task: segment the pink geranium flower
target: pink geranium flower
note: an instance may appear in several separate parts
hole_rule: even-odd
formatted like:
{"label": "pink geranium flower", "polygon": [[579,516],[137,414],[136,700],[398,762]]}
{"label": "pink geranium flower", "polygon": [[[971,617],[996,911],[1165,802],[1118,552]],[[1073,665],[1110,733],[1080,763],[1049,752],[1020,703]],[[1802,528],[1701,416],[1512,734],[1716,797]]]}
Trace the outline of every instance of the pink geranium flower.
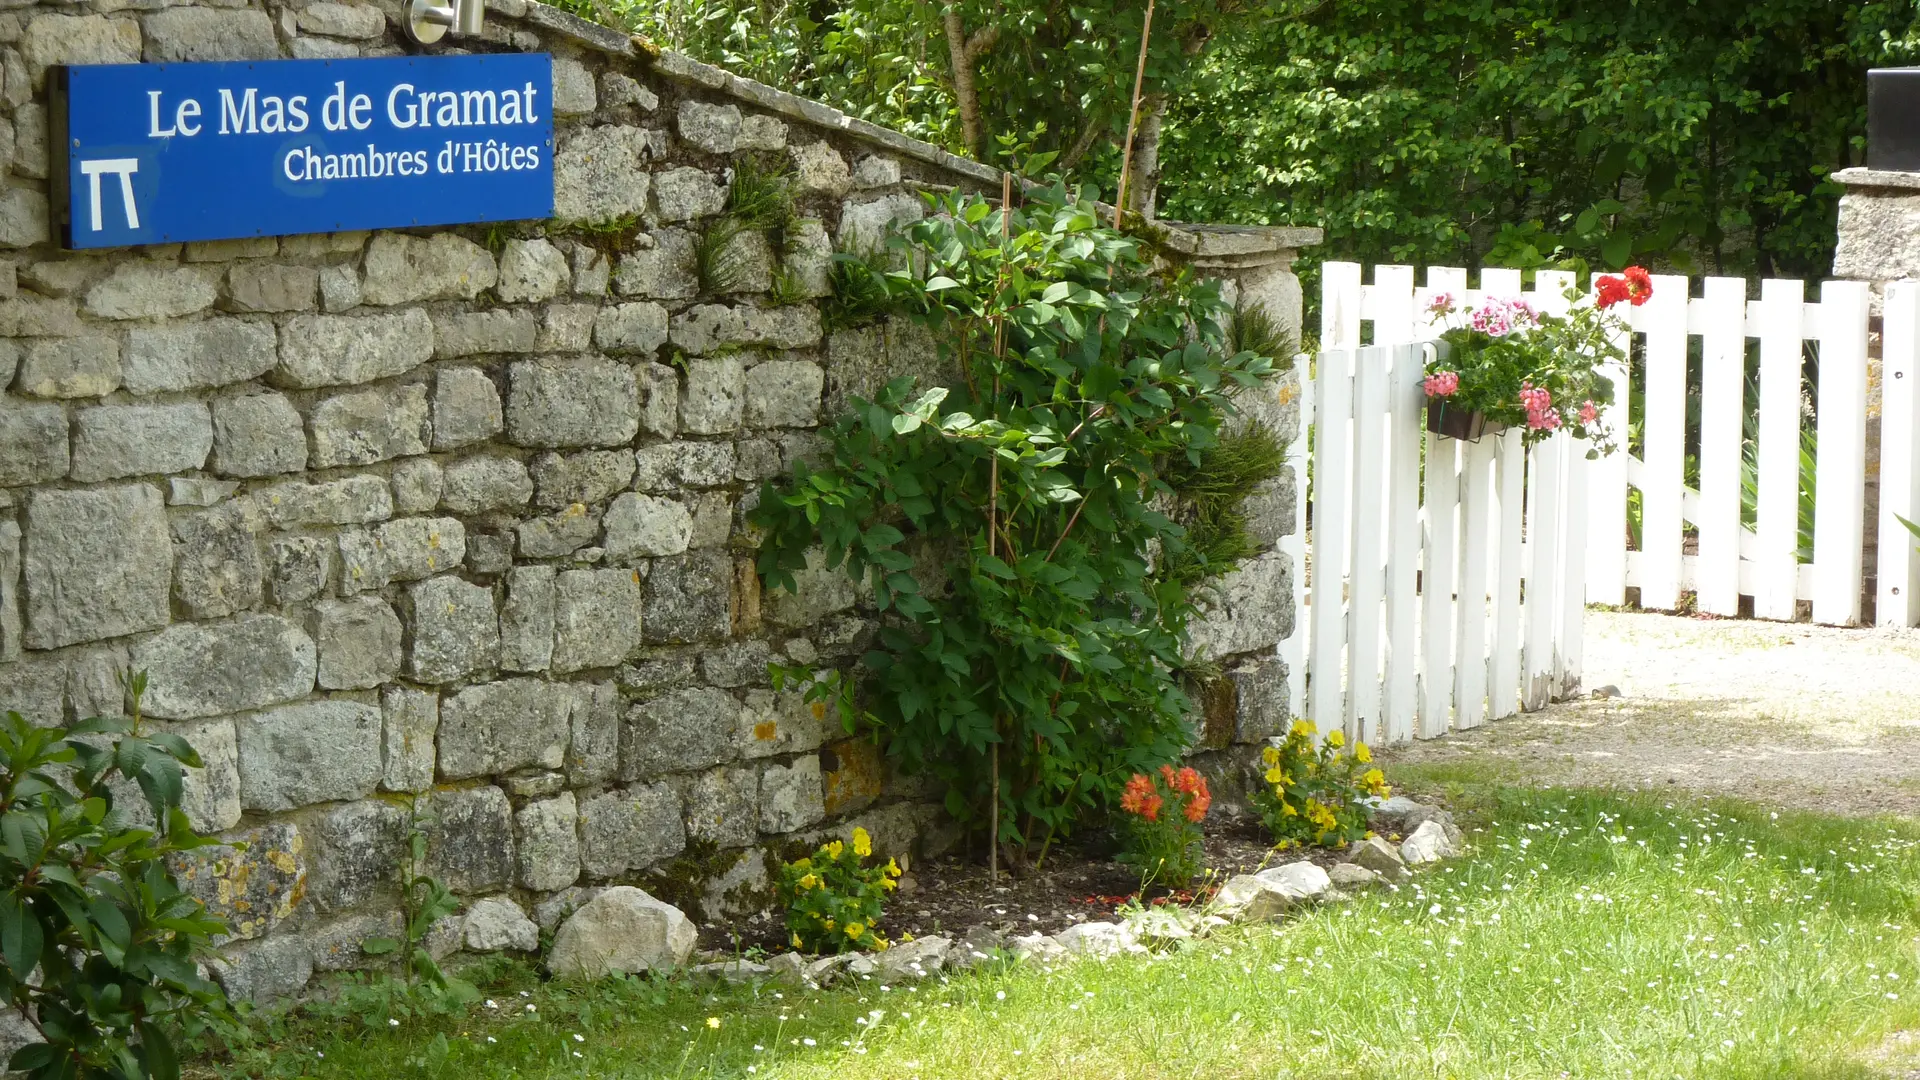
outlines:
{"label": "pink geranium flower", "polygon": [[1459,386],[1459,374],[1451,371],[1440,371],[1426,377],[1423,385],[1427,397],[1447,397],[1455,393]]}

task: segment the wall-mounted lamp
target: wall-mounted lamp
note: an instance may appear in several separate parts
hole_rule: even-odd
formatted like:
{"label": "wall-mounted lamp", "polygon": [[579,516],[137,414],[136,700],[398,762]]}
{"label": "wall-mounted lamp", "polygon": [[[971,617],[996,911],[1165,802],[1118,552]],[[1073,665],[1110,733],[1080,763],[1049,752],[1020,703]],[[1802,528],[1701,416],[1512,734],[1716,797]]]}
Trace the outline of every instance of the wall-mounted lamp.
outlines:
{"label": "wall-mounted lamp", "polygon": [[453,0],[450,4],[442,5],[429,0],[409,0],[403,25],[409,37],[415,42],[423,45],[436,43],[450,31],[457,37],[473,37],[481,34],[484,19],[485,0]]}

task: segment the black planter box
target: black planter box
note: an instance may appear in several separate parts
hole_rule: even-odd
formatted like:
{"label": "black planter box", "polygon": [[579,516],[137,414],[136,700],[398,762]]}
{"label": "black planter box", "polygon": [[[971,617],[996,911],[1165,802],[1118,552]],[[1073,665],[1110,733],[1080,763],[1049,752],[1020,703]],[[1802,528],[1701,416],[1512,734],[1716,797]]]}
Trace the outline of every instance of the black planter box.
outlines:
{"label": "black planter box", "polygon": [[1498,434],[1506,429],[1506,424],[1488,421],[1483,412],[1451,408],[1444,398],[1431,398],[1427,406],[1427,430],[1437,434],[1465,441],[1477,442],[1484,436]]}

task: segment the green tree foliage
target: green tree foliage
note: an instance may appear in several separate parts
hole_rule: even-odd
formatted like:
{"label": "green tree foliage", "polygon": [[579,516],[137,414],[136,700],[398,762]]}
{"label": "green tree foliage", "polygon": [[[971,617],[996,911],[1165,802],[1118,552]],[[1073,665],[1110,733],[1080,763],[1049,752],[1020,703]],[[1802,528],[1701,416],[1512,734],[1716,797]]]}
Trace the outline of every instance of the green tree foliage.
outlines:
{"label": "green tree foliage", "polygon": [[[221,993],[196,970],[197,955],[225,926],[179,888],[167,866],[169,856],[213,843],[195,834],[181,808],[184,768],[202,765],[192,748],[176,734],[142,732],[138,708],[145,675],[132,678],[133,714],[130,718],[92,718],[65,730],[32,727],[17,711],[0,717],[0,996],[35,1028],[41,1040],[14,1053],[8,1068],[39,1079],[172,1080],[180,1072],[173,1038],[184,1029],[191,1033],[225,1004]],[[136,824],[135,810],[119,801],[137,791],[157,828]]]}
{"label": "green tree foliage", "polygon": [[824,550],[824,565],[869,582],[884,618],[877,647],[864,658],[868,717],[897,761],[946,783],[946,806],[963,821],[997,824],[1002,839],[1020,847],[1069,829],[1080,812],[1107,804],[1126,777],[1173,759],[1191,740],[1190,701],[1179,685],[1185,630],[1193,605],[1187,581],[1167,568],[1192,562],[1166,475],[1198,464],[1219,445],[1230,392],[1271,374],[1270,358],[1228,349],[1218,285],[1158,271],[1140,241],[1099,225],[1088,191],[1073,197],[1057,186],[1004,217],[978,197],[954,198],[894,242],[902,271],[870,271],[900,311],[928,326],[954,373],[953,387],[924,389],[903,377],[835,422],[829,458],[766,487],[752,521],[766,531],[757,565],[769,589],[792,589],[812,550]]}
{"label": "green tree foliage", "polygon": [[[1533,265],[1572,256],[1614,268],[1637,262],[1692,271],[1820,276],[1831,266],[1837,188],[1826,175],[1859,159],[1864,134],[1865,68],[1914,60],[1916,0],[1636,0],[1169,0],[1156,6],[1144,137],[1165,138],[1143,172],[1162,175],[1160,212],[1171,219],[1325,226],[1324,257],[1425,263]],[[590,13],[629,3],[615,16],[691,54],[989,161],[1015,145],[1057,154],[1056,168],[1115,192],[1143,7],[1139,0],[1079,7],[1050,0],[664,0],[568,0]],[[947,23],[956,19],[978,102],[980,138],[967,138]]]}

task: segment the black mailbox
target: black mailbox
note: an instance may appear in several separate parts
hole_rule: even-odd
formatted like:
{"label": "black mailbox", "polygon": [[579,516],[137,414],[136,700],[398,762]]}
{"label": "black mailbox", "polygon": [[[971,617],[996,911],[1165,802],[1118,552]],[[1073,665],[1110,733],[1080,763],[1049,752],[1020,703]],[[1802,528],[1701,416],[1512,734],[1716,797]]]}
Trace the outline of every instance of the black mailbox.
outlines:
{"label": "black mailbox", "polygon": [[1920,67],[1876,69],[1868,71],[1868,126],[1867,167],[1874,170],[1912,172],[1920,172]]}

